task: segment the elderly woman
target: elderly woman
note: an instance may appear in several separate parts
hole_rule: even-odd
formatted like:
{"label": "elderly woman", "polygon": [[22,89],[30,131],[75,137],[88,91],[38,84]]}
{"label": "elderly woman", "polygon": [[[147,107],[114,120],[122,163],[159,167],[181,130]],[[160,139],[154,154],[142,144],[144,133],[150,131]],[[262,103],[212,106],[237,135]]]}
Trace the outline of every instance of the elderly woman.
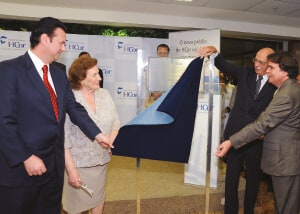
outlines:
{"label": "elderly woman", "polygon": [[[102,146],[97,143],[92,141],[84,135],[82,131],[67,118],[65,124],[65,157],[66,171],[63,194],[63,209],[69,213],[80,213],[84,211],[91,210],[91,214],[101,214],[103,211],[105,196],[106,173],[111,154],[110,150],[103,145]],[[87,56],[77,58],[73,63],[69,70],[69,80],[77,102],[84,106],[92,120],[97,124],[105,135],[110,137],[111,142],[113,142],[117,134],[120,127],[120,122],[115,105],[108,91],[98,86],[101,79],[97,65],[97,60]],[[89,189],[93,190],[93,195],[88,194],[80,185],[86,185]]]}

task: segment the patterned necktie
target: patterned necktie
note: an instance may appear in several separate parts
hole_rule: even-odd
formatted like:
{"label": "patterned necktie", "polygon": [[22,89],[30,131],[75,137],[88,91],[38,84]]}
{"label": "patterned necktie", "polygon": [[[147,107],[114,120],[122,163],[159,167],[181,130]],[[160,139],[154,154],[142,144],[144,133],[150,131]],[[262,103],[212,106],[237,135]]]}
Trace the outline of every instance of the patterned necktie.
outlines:
{"label": "patterned necktie", "polygon": [[48,80],[48,67],[49,66],[45,65],[42,67],[43,73],[43,80],[44,84],[46,87],[50,95],[51,101],[55,115],[57,122],[58,120],[58,108],[57,101],[55,93]]}
{"label": "patterned necktie", "polygon": [[256,98],[260,90],[261,84],[261,80],[264,78],[261,76],[259,76],[256,82],[256,89],[255,98]]}

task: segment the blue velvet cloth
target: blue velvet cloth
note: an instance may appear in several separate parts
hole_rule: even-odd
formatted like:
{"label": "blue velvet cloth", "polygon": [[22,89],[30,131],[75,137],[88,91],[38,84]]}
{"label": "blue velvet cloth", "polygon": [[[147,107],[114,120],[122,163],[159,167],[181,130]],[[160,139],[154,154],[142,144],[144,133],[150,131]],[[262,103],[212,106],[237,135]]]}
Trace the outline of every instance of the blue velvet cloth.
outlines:
{"label": "blue velvet cloth", "polygon": [[127,124],[122,127],[121,128],[114,144],[113,155],[116,155],[132,157],[176,162],[187,163],[189,158],[195,120],[201,72],[202,71],[203,59],[195,58],[189,65],[186,70],[176,84],[168,91],[150,106]]}

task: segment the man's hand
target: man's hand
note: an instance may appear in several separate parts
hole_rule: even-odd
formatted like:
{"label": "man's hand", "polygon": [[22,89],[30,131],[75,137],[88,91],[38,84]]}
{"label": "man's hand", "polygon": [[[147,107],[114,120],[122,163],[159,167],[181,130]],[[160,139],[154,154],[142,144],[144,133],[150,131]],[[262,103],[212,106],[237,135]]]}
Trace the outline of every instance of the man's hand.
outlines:
{"label": "man's hand", "polygon": [[98,143],[104,148],[114,148],[114,146],[113,146],[111,141],[110,138],[101,133],[99,133],[95,138]]}
{"label": "man's hand", "polygon": [[198,50],[198,56],[201,58],[207,57],[215,53],[217,53],[217,49],[213,46],[205,46],[201,48]]}
{"label": "man's hand", "polygon": [[32,155],[22,163],[24,163],[25,170],[27,171],[27,172],[29,176],[35,176],[44,174],[47,170],[43,161],[43,160],[38,157],[34,155]]}
{"label": "man's hand", "polygon": [[217,150],[215,154],[218,157],[223,158],[227,153],[232,146],[232,144],[230,140],[226,140],[228,141],[225,141],[217,147]]}

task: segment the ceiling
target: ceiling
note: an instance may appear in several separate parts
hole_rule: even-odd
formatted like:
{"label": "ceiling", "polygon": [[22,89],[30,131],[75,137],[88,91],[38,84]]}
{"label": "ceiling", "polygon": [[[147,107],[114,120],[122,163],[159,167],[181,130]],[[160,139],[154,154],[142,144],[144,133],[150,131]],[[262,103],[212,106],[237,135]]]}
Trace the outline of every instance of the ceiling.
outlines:
{"label": "ceiling", "polygon": [[300,0],[181,0],[135,0],[138,1],[150,2],[161,3],[181,5],[188,5],[196,7],[199,7],[230,10],[233,11],[248,12],[262,14],[266,14],[280,16],[287,16],[300,18]]}
{"label": "ceiling", "polygon": [[138,11],[148,13],[162,13],[162,11],[167,14],[174,14],[193,16],[201,15],[196,12],[190,13],[192,11],[187,7],[191,7],[196,10],[203,9],[220,9],[224,12],[223,15],[227,12],[227,16],[230,17],[230,12],[232,15],[232,20],[240,17],[233,17],[233,15],[236,15],[235,12],[249,13],[279,16],[283,18],[286,17],[300,18],[300,0],[100,0],[96,1],[68,0],[26,0],[1,0],[0,2],[16,3],[21,4],[62,7],[73,8],[98,9],[104,9],[134,11]]}
{"label": "ceiling", "polygon": [[[232,21],[233,24],[238,21],[236,25],[240,25],[241,22],[246,24],[244,28],[248,28],[248,23],[256,23],[250,27],[253,28],[260,27],[267,32],[262,32],[268,35],[268,26],[271,26],[269,30],[279,31],[274,34],[280,35],[281,30],[284,36],[285,31],[292,29],[290,35],[300,34],[300,4],[300,0],[181,0],[107,0],[90,0],[86,1],[82,0],[6,0],[0,0],[0,4],[11,4],[15,6],[21,5],[30,6],[58,8],[79,9],[89,11],[94,11],[96,15],[92,15],[88,18],[79,12],[68,19],[67,15],[58,13],[65,21],[72,22],[72,21],[85,23],[92,22],[91,18],[95,17],[100,13],[105,14],[106,17],[112,15],[107,20],[113,20],[112,23],[105,23],[98,22],[103,20],[103,16],[94,21],[100,24],[108,24],[124,26],[132,25],[144,27],[149,27],[174,28],[184,26],[190,19],[186,18],[194,18],[196,24],[191,24],[186,27],[191,30],[194,25],[196,30],[203,25],[206,29],[208,25],[217,28],[226,29],[226,21]],[[213,20],[208,24],[199,24],[200,18]],[[247,30],[242,31],[243,26],[239,26],[238,32],[252,32]],[[121,15],[117,20],[119,14],[127,16],[130,21],[125,20]],[[0,18],[6,10],[4,7],[0,13]],[[184,24],[177,20],[179,16],[182,19]],[[176,23],[168,24],[172,21],[172,17]],[[36,18],[42,15],[38,14]],[[161,17],[168,19],[167,21]],[[35,10],[34,13],[39,13]]]}

